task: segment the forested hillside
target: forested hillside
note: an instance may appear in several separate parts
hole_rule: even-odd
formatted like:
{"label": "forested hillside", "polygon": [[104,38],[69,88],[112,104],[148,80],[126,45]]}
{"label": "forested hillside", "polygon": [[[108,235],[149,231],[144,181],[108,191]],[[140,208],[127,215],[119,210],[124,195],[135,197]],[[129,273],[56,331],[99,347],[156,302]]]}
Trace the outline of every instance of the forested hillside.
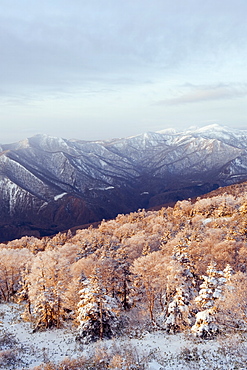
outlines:
{"label": "forested hillside", "polygon": [[174,207],[163,208],[157,211],[147,211],[143,210],[125,215],[118,215],[116,219],[109,221],[102,221],[98,227],[79,230],[73,236],[71,231],[48,238],[25,237],[0,245],[0,282],[1,302],[19,302],[26,307],[21,319],[32,322],[33,331],[46,330],[53,327],[61,327],[72,322],[76,329],[75,339],[82,343],[87,343],[100,339],[117,337],[124,334],[135,335],[140,332],[158,330],[164,333],[189,332],[199,338],[214,338],[218,333],[235,332],[245,332],[247,323],[247,246],[246,242],[247,208],[247,183],[218,190],[209,197],[193,201],[187,200],[177,202]]}
{"label": "forested hillside", "polygon": [[200,196],[220,187],[247,181],[247,132],[216,125],[211,125],[203,128],[178,132],[171,130],[165,130],[161,132],[150,132],[132,137],[102,141],[69,140],[45,135],[36,135],[20,142],[0,146],[0,242],[5,242],[28,235],[37,237],[50,236],[68,229],[116,217],[120,213],[130,213],[143,208],[147,209],[175,203],[177,201]]}

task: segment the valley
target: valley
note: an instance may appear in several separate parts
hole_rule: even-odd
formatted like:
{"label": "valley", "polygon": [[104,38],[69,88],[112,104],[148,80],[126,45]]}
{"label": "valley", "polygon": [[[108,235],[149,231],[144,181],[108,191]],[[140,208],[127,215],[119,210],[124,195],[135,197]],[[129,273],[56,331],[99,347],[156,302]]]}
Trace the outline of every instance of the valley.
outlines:
{"label": "valley", "polygon": [[27,235],[39,237],[50,235],[77,226],[114,218],[118,214],[157,207],[184,199],[193,198],[218,188],[247,180],[246,132],[213,125],[193,131],[179,132],[168,130],[161,132],[151,132],[130,138],[90,142],[79,140],[68,140],[42,135],[38,135],[17,143],[1,145],[0,162],[0,197],[1,201],[0,220],[0,241],[6,241]]}

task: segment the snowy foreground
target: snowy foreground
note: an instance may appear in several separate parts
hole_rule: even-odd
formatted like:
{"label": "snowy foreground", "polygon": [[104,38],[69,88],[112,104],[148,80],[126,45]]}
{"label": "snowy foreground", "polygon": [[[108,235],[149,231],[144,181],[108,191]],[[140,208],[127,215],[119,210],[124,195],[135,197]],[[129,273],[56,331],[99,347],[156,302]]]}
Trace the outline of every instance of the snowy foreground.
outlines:
{"label": "snowy foreground", "polygon": [[115,340],[104,341],[81,347],[75,340],[75,328],[59,329],[33,333],[30,324],[21,321],[19,305],[11,304],[1,304],[0,309],[0,369],[31,369],[43,363],[58,363],[66,358],[77,358],[83,356],[89,356],[94,352],[103,357],[107,354],[117,357],[120,353],[123,357],[126,350],[126,356],[132,356],[132,366],[110,367],[120,369],[147,369],[152,370],[167,369],[247,369],[247,337],[238,335],[226,337],[221,336],[214,340],[202,341],[185,334],[168,335],[163,332],[146,333],[137,338],[122,338]]}

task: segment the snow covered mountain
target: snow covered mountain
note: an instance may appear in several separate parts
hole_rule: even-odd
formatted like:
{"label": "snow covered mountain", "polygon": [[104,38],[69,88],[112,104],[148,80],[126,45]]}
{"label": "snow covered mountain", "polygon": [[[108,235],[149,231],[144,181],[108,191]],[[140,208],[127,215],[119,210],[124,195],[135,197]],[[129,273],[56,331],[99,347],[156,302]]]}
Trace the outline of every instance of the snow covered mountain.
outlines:
{"label": "snow covered mountain", "polygon": [[0,146],[0,197],[1,203],[0,216],[0,240],[7,240],[26,235],[47,235],[79,225],[114,217],[119,213],[126,213],[141,208],[152,207],[177,200],[200,195],[216,188],[247,180],[247,132],[214,125],[199,129],[177,132],[173,130],[166,130],[159,132],[150,132],[130,138],[91,142],[79,140],[68,140],[42,135],[38,135],[14,144],[5,144]]}

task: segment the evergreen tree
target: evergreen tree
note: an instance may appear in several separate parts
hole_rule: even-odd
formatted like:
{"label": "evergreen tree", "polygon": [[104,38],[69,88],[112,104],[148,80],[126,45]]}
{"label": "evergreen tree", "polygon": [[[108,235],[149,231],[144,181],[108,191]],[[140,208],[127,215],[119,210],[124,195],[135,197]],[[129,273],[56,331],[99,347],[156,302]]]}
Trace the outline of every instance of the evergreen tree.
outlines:
{"label": "evergreen tree", "polygon": [[213,336],[219,332],[219,327],[216,321],[216,315],[215,317],[217,311],[216,306],[217,301],[222,295],[222,291],[225,284],[232,274],[232,270],[229,264],[223,271],[216,269],[216,263],[212,262],[207,269],[207,276],[203,276],[204,282],[200,285],[200,289],[199,294],[194,300],[201,309],[196,315],[196,321],[192,328],[192,332],[197,336],[205,338],[209,338]]}
{"label": "evergreen tree", "polygon": [[189,302],[185,292],[182,287],[178,287],[174,296],[172,302],[169,303],[167,310],[167,316],[165,322],[165,327],[168,332],[173,332],[180,331],[190,325],[191,321],[189,317],[190,316],[189,307]]}
{"label": "evergreen tree", "polygon": [[[173,254],[173,260],[171,263],[172,268],[171,271],[170,280],[172,280],[172,286],[174,287],[172,291],[166,298],[169,302],[167,308],[166,318],[164,324],[165,327],[168,332],[173,332],[180,331],[187,327],[191,324],[191,318],[189,306],[190,302],[193,297],[195,293],[195,281],[192,267],[188,251],[189,250],[189,246],[181,241],[179,244],[174,247]],[[168,291],[172,289],[169,287]]]}
{"label": "evergreen tree", "polygon": [[79,321],[78,334],[76,339],[83,343],[87,343],[105,338],[110,338],[117,334],[119,327],[119,312],[118,303],[116,299],[107,295],[105,290],[101,282],[100,275],[96,269],[90,278],[82,280],[82,288],[80,292],[81,299],[78,304],[78,315],[77,320]]}
{"label": "evergreen tree", "polygon": [[128,256],[125,250],[119,248],[116,254],[116,266],[115,271],[117,284],[116,285],[116,292],[119,299],[124,309],[124,310],[128,310],[131,306],[131,292],[132,284],[131,280],[130,263]]}

